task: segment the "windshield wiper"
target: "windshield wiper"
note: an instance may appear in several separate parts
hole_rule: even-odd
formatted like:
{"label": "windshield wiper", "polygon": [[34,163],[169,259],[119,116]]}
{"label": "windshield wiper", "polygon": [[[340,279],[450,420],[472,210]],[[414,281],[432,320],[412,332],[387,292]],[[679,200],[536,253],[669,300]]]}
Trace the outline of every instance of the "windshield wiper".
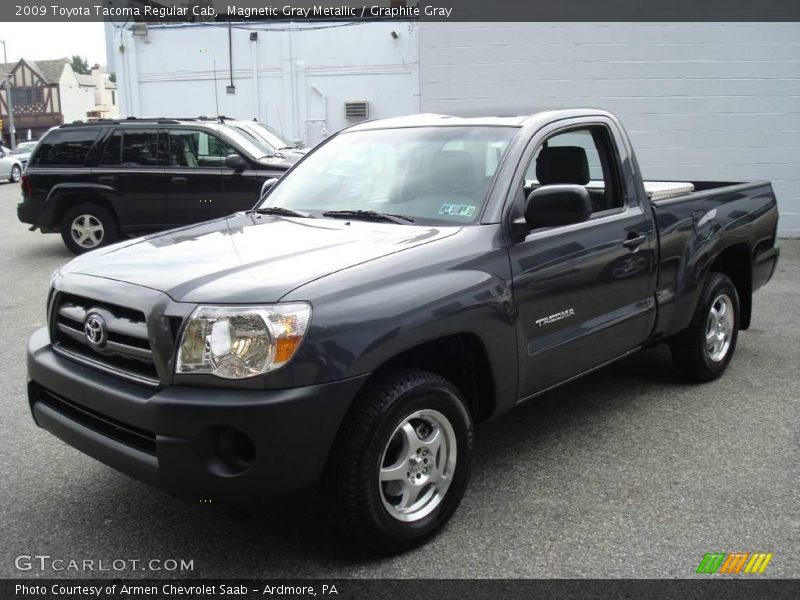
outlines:
{"label": "windshield wiper", "polygon": [[329,211],[322,213],[323,216],[335,218],[346,218],[359,219],[373,221],[383,221],[401,224],[415,223],[412,218],[401,215],[387,213],[383,213],[370,210],[338,210],[336,211]]}
{"label": "windshield wiper", "polygon": [[288,208],[276,206],[271,207],[256,208],[249,212],[253,212],[262,214],[308,218],[316,218],[313,214],[309,212],[290,209]]}

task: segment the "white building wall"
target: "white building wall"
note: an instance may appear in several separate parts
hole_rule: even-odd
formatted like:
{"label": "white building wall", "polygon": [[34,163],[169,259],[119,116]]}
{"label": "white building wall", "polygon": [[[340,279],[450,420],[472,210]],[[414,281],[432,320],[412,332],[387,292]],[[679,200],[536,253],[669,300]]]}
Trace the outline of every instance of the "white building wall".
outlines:
{"label": "white building wall", "polygon": [[[348,100],[368,100],[370,109],[369,119],[419,112],[418,50],[417,25],[405,23],[321,24],[241,24],[231,27],[235,94],[225,93],[230,81],[227,25],[218,24],[149,26],[146,36],[134,36],[128,29],[115,41],[120,110],[122,116],[192,116],[217,114],[217,102],[220,114],[246,119],[257,118],[282,131],[287,137],[313,144],[322,139],[326,132],[332,132],[354,123],[344,117],[344,102]],[[250,41],[251,32],[257,33],[257,41]]]}
{"label": "white building wall", "polygon": [[[320,24],[238,24],[232,29],[235,95],[228,94],[228,32],[225,24],[150,26],[146,36],[133,36],[129,30],[114,41],[122,116],[192,116],[216,113],[215,88],[221,114],[264,120],[290,137],[313,144],[329,133],[352,123],[344,118],[344,101],[363,98],[370,102],[370,119],[424,111],[451,113],[526,113],[550,107],[597,106],[618,113],[630,133],[647,179],[772,180],[780,201],[782,235],[800,236],[800,23],[621,23],[391,23],[337,24],[317,30]],[[250,31],[258,31],[258,41],[250,42]],[[327,96],[325,113],[322,98],[314,87]]]}
{"label": "white building wall", "polygon": [[420,72],[421,102],[423,111],[450,113],[530,112],[543,108],[589,106],[609,109],[619,115],[630,134],[645,176],[650,179],[772,180],[781,206],[780,234],[800,237],[800,23],[683,23],[679,24],[537,23],[425,23],[420,26]]}
{"label": "white building wall", "polygon": [[59,86],[61,101],[61,111],[64,117],[64,122],[67,123],[78,120],[86,120],[88,112],[94,109],[95,105],[94,92],[94,88],[80,86],[70,65],[66,65],[59,81]]}

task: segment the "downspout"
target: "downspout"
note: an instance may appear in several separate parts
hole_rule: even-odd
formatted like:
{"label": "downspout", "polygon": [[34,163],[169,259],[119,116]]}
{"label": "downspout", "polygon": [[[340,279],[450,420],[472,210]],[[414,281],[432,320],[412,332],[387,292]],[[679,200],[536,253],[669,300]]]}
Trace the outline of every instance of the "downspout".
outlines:
{"label": "downspout", "polygon": [[125,116],[138,116],[140,105],[139,98],[138,65],[136,59],[136,39],[131,33],[126,23],[119,31],[119,51],[122,56],[123,63],[125,68],[125,88],[127,92]]}
{"label": "downspout", "polygon": [[232,32],[231,23],[229,19],[228,23],[228,27],[229,59],[229,66],[230,88],[235,90],[233,75],[233,67],[232,44]]}
{"label": "downspout", "polygon": [[260,96],[258,76],[257,49],[258,32],[250,32],[251,50],[251,60],[255,114],[256,120],[261,121],[260,108]]}
{"label": "downspout", "polygon": [[321,122],[320,134],[324,140],[328,136],[327,123],[327,96],[317,85],[311,84],[311,89],[319,95],[322,103],[322,116],[319,118],[309,118],[305,119],[305,129],[306,137],[305,142],[308,143],[308,124],[310,123]]}

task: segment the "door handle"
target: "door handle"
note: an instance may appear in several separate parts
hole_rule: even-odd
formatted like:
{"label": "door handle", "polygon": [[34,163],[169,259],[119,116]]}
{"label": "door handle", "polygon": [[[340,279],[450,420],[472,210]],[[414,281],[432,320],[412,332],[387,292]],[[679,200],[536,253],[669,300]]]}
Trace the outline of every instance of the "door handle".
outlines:
{"label": "door handle", "polygon": [[637,248],[645,242],[647,241],[647,236],[643,235],[638,235],[631,233],[628,237],[623,243],[623,246],[632,250]]}
{"label": "door handle", "polygon": [[170,182],[177,184],[184,184],[188,183],[188,179],[185,177],[172,177]]}
{"label": "door handle", "polygon": [[104,184],[112,184],[116,181],[116,177],[114,176],[99,176],[98,178],[98,182]]}

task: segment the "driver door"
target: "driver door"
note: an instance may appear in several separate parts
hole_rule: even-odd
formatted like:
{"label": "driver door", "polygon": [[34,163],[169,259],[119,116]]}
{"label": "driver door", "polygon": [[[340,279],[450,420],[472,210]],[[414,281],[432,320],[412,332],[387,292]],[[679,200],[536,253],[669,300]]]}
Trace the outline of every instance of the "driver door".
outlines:
{"label": "driver door", "polygon": [[515,298],[518,309],[518,328],[520,377],[519,382],[520,398],[523,399],[615,359],[640,345],[649,331],[654,304],[650,294],[653,240],[652,221],[637,201],[624,187],[620,159],[610,123],[599,123],[555,129],[541,141],[531,156],[523,193],[517,195],[522,202],[529,191],[538,186],[552,184],[584,185],[592,198],[593,212],[589,220],[581,223],[531,230],[522,241],[511,246],[510,253]]}

